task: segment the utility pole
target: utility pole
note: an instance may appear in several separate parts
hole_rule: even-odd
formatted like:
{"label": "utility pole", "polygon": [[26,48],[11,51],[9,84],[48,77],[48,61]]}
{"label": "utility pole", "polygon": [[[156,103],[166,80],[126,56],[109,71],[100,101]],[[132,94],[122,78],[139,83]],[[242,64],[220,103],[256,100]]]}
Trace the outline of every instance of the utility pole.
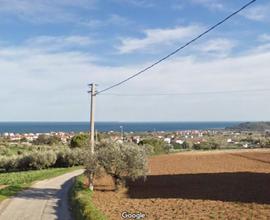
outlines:
{"label": "utility pole", "polygon": [[92,83],[93,84],[89,84],[90,88],[90,90],[89,92],[91,96],[91,104],[90,108],[91,106],[90,113],[90,141],[91,153],[94,154],[94,150],[95,140],[94,135],[95,137],[95,124],[94,115],[95,105],[96,89],[96,84]]}
{"label": "utility pole", "polygon": [[[89,84],[90,88],[90,90],[89,92],[91,97],[90,114],[90,150],[92,155],[94,154],[95,138],[95,125],[94,114],[95,106],[96,88],[96,84],[92,83],[93,84]],[[94,186],[93,182],[94,178],[93,179],[94,175],[93,173],[90,174],[89,183],[89,188],[92,192],[94,190]]]}
{"label": "utility pole", "polygon": [[95,133],[95,142],[98,142],[98,130],[96,128]]}
{"label": "utility pole", "polygon": [[124,137],[123,126],[120,126],[121,132],[121,137],[122,141],[124,141]]}

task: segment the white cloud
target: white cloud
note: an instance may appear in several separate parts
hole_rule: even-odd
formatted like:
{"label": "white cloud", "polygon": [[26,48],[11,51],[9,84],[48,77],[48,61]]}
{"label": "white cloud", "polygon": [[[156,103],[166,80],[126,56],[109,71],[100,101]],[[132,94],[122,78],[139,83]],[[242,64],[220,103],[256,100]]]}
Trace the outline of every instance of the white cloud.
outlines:
{"label": "white cloud", "polygon": [[145,36],[144,38],[125,38],[121,39],[121,43],[118,47],[119,52],[122,53],[129,53],[134,52],[138,50],[142,50],[152,48],[150,47],[156,46],[160,47],[162,45],[166,45],[177,42],[181,42],[186,39],[194,36],[201,31],[201,27],[197,25],[191,25],[189,26],[185,26],[167,29],[147,29],[143,31],[143,32]]}
{"label": "white cloud", "polygon": [[256,47],[249,51],[252,53],[259,53],[266,52],[270,51],[270,43],[266,43],[262,44]]}
{"label": "white cloud", "polygon": [[260,41],[265,42],[270,41],[270,34],[263,34],[259,36],[258,39]]}
{"label": "white cloud", "polygon": [[75,0],[77,1],[67,0],[60,1],[56,0],[49,0],[45,1],[41,0],[0,0],[0,13],[10,14],[24,20],[35,23],[59,22],[74,22],[79,19],[79,15],[78,15],[73,11],[69,8],[74,8],[89,9],[95,7],[96,0]]}
{"label": "white cloud", "polygon": [[132,22],[128,19],[125,17],[121,16],[117,14],[112,14],[107,17],[109,18],[105,18],[102,20],[96,19],[92,19],[85,21],[80,21],[80,25],[82,25],[93,28],[108,26],[112,25],[117,26],[126,26],[131,24]]}
{"label": "white cloud", "polygon": [[269,14],[270,8],[270,4],[264,4],[266,5],[262,5],[252,6],[244,11],[242,13],[243,16],[251,20],[257,21],[268,22],[270,21],[270,12]]}
{"label": "white cloud", "polygon": [[155,1],[151,0],[112,0],[119,3],[127,5],[126,4],[132,5],[138,7],[145,7],[143,8],[153,7],[155,5]]}
{"label": "white cloud", "polygon": [[191,0],[191,3],[201,5],[208,8],[212,10],[223,10],[224,8],[224,7],[223,3],[219,0]]}
{"label": "white cloud", "polygon": [[96,41],[89,37],[77,35],[74,35],[70,36],[40,36],[33,38],[27,40],[26,43],[29,47],[35,48],[39,48],[47,50],[57,50],[61,49],[79,47],[83,47],[88,46],[95,43],[95,42]]}
{"label": "white cloud", "polygon": [[216,39],[212,39],[198,46],[199,50],[204,53],[208,53],[216,55],[224,56],[228,55],[231,51],[236,45],[235,41],[228,39],[222,38],[218,38]]}
{"label": "white cloud", "polygon": [[[91,82],[95,82],[99,84],[98,90],[106,87],[127,77],[138,70],[135,66],[112,67],[95,64],[91,55],[81,52],[51,52],[30,48],[26,44],[20,47],[6,47],[0,49],[0,95],[1,109],[0,120],[67,120],[88,120],[89,101],[86,91],[86,85]],[[269,50],[254,54],[249,51],[247,55],[219,59],[203,60],[191,56],[172,59],[152,69],[143,75],[111,91],[113,93],[142,93],[168,93],[172,92],[185,93],[205,91],[217,91],[255,89],[269,88],[270,80],[268,76],[270,55]],[[269,120],[270,103],[264,101],[269,99],[269,93],[246,93],[242,94],[204,95],[173,97],[121,97],[97,96],[97,120],[175,120],[179,121],[196,120]],[[19,111],[11,110],[20,109]]]}

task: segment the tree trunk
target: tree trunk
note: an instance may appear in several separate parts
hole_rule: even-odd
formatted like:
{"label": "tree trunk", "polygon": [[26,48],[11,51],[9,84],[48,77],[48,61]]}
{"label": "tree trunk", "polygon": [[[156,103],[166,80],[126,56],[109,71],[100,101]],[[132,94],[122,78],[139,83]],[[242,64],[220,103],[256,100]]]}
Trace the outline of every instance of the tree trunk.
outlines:
{"label": "tree trunk", "polygon": [[122,179],[118,176],[114,175],[113,177],[115,186],[115,191],[118,191],[120,188],[122,184]]}
{"label": "tree trunk", "polygon": [[92,192],[94,189],[94,182],[93,184],[94,179],[94,175],[92,173],[90,174],[88,180],[89,178],[89,188]]}

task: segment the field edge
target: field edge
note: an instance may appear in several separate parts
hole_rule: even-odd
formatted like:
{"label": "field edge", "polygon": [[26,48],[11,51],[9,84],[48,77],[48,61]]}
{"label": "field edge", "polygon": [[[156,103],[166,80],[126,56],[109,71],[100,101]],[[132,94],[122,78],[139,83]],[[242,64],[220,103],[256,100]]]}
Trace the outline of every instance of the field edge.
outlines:
{"label": "field edge", "polygon": [[90,191],[84,184],[84,180],[85,176],[83,174],[74,178],[74,182],[70,192],[70,203],[73,217],[77,220],[107,220],[107,217],[98,209],[97,209],[93,203],[92,197],[94,192]]}

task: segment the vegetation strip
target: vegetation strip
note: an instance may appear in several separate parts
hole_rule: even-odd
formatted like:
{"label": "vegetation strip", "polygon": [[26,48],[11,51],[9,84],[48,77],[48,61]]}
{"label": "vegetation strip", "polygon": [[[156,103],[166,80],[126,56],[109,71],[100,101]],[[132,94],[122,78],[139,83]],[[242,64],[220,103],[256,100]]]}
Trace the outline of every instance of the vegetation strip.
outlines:
{"label": "vegetation strip", "polygon": [[105,215],[98,210],[94,205],[92,199],[93,192],[88,189],[84,183],[85,175],[81,175],[75,178],[75,182],[72,188],[71,193],[71,199],[72,211],[75,219],[82,220],[105,220],[107,219]]}
{"label": "vegetation strip", "polygon": [[0,190],[0,201],[1,201],[9,197],[14,195],[20,191],[25,189],[29,187],[34,181],[37,181],[46,179],[58,176],[75,170],[79,168],[77,167],[73,167],[71,168],[57,168],[42,170],[29,171],[17,172],[4,173],[0,173],[0,185],[3,185],[7,186],[1,189]]}

